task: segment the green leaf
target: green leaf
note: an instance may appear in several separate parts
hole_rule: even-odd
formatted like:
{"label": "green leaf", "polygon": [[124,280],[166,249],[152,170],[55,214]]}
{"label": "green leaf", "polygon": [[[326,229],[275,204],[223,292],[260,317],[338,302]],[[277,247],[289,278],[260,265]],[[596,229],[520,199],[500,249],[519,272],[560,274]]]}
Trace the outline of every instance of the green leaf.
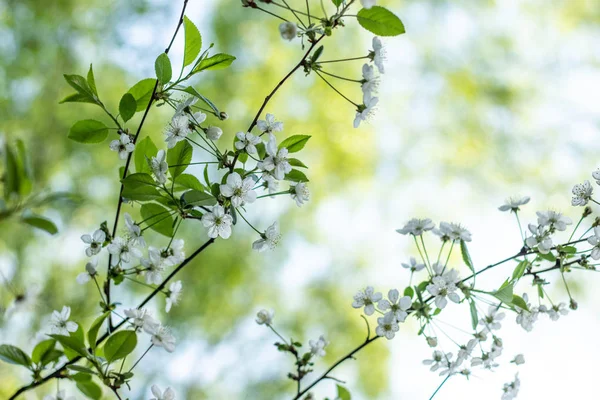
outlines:
{"label": "green leaf", "polygon": [[2,344],[4,345],[0,345],[0,360],[4,361],[11,364],[20,365],[30,368],[31,364],[31,360],[28,355],[19,348],[18,347],[6,344]]}
{"label": "green leaf", "polygon": [[171,211],[156,203],[145,203],[140,209],[141,216],[147,225],[153,230],[165,236],[169,237],[173,237],[173,217],[169,213]]}
{"label": "green leaf", "polygon": [[573,254],[577,252],[577,248],[574,246],[560,246],[559,251],[560,249],[560,252],[568,254]]}
{"label": "green leaf", "polygon": [[128,199],[145,201],[153,200],[162,196],[160,194],[157,190],[155,182],[151,176],[145,173],[136,173],[129,175],[121,181],[123,185],[123,191],[122,196]]}
{"label": "green leaf", "polygon": [[94,104],[101,105],[101,104],[94,91],[90,86],[84,77],[77,75],[69,75],[65,74],[64,77],[68,84],[74,88],[78,92],[68,96],[61,100],[60,103],[71,102],[79,102],[90,103]]}
{"label": "green leaf", "polygon": [[280,143],[278,147],[279,149],[283,148],[287,148],[288,152],[291,153],[297,152],[303,149],[305,145],[311,136],[307,135],[294,135],[287,138]]}
{"label": "green leaf", "polygon": [[[93,376],[87,373],[77,372],[79,373],[71,374],[70,377],[71,379],[76,382],[86,382],[91,381],[92,377]],[[66,367],[69,368],[69,366]]]}
{"label": "green leaf", "polygon": [[135,348],[137,344],[137,335],[135,331],[129,330],[117,332],[110,336],[104,346],[104,356],[109,363],[123,358],[130,354]]}
{"label": "green leaf", "polygon": [[337,398],[340,400],[351,400],[351,395],[349,391],[345,388],[338,384],[337,387]]}
{"label": "green leaf", "polygon": [[215,114],[215,115],[219,116],[220,114],[220,110],[210,100],[198,92],[197,91],[197,90],[190,86],[189,86],[182,90],[183,91],[192,95],[203,101],[204,103],[212,109]]}
{"label": "green leaf", "polygon": [[181,198],[184,203],[188,205],[201,206],[208,206],[215,205],[217,202],[216,198],[209,194],[202,191],[194,190],[190,190],[182,194]]}
{"label": "green leaf", "polygon": [[344,0],[332,0],[332,3],[337,7],[338,7],[342,4]]}
{"label": "green leaf", "polygon": [[206,187],[200,183],[199,179],[195,176],[190,174],[182,174],[176,178],[176,182],[177,184],[186,188],[201,191],[207,191]]}
{"label": "green leaf", "polygon": [[45,355],[49,352],[54,349],[56,342],[54,339],[49,339],[41,342],[36,345],[32,353],[31,359],[35,364],[39,363],[43,360]]}
{"label": "green leaf", "polygon": [[51,220],[39,215],[28,212],[29,213],[24,213],[21,219],[23,222],[31,226],[44,231],[52,235],[57,234],[58,230],[55,224]]}
{"label": "green leaf", "polygon": [[70,129],[68,136],[71,140],[81,143],[99,143],[105,140],[108,135],[108,127],[103,123],[99,121],[91,119],[87,119],[76,122]]}
{"label": "green leaf", "polygon": [[303,162],[298,159],[294,158],[288,158],[288,161],[291,166],[304,168],[308,168]]}
{"label": "green leaf", "polygon": [[91,90],[96,97],[98,97],[98,94],[95,82],[95,79],[93,71],[92,64],[90,64],[90,67],[87,76],[87,82]]}
{"label": "green leaf", "polygon": [[82,382],[78,382],[76,386],[85,396],[91,399],[95,400],[99,400],[102,396],[102,391],[101,387],[92,381],[84,381]]}
{"label": "green leaf", "polygon": [[[87,352],[83,340],[76,336],[69,336],[54,334],[49,336],[55,339],[62,345],[65,350],[70,350],[77,355],[84,357],[86,357]],[[75,357],[71,357],[65,351],[65,353],[70,360]]]}
{"label": "green leaf", "polygon": [[529,311],[530,311],[527,305],[527,304],[523,298],[517,295],[513,295],[512,298],[512,302],[511,300],[512,305],[516,306],[524,310]]}
{"label": "green leaf", "polygon": [[44,354],[40,362],[41,362],[42,365],[47,365],[54,362],[57,362],[60,357],[64,355],[64,353],[63,352],[56,349],[53,349]]}
{"label": "green leaf", "polygon": [[155,62],[155,69],[156,75],[159,81],[164,84],[168,83],[172,77],[172,69],[170,59],[166,53],[161,53],[157,58]]}
{"label": "green leaf", "polygon": [[98,333],[104,321],[110,314],[110,312],[106,312],[97,318],[96,319],[89,328],[87,336],[89,345],[93,353],[96,348],[96,344]]}
{"label": "green leaf", "polygon": [[[89,368],[83,366],[77,365],[68,365],[67,368],[74,371],[79,372],[86,374],[95,375],[96,373],[95,371]],[[90,378],[85,380],[87,380],[91,379],[91,376],[88,377]]]}
{"label": "green leaf", "polygon": [[192,63],[196,58],[200,52],[202,45],[202,40],[201,35],[194,23],[187,18],[188,17],[184,16],[185,45],[184,56],[184,61],[183,65],[184,67]]}
{"label": "green leaf", "polygon": [[152,78],[147,78],[140,81],[130,88],[128,92],[134,97],[137,106],[136,111],[137,112],[145,110],[151,100],[155,87],[157,84],[157,80]]}
{"label": "green leaf", "polygon": [[123,95],[119,103],[119,111],[120,115],[124,122],[129,121],[137,111],[137,103],[135,98],[132,94],[128,92]]}
{"label": "green leaf", "polygon": [[298,182],[309,182],[309,181],[305,174],[302,172],[296,169],[292,169],[289,173],[285,175],[284,179],[289,181]]}
{"label": "green leaf", "polygon": [[376,35],[383,36],[396,36],[405,33],[405,28],[402,22],[395,14],[383,7],[379,6],[374,6],[369,9],[361,9],[357,15],[357,20],[362,27]]}
{"label": "green leaf", "polygon": [[197,73],[204,70],[216,70],[225,68],[231,65],[236,58],[234,56],[222,53],[218,53],[208,58],[201,60],[199,64],[194,68],[193,72]]}
{"label": "green leaf", "polygon": [[150,137],[145,137],[136,144],[134,152],[134,160],[136,172],[141,172],[150,174],[152,171],[149,165],[147,160],[148,160],[157,155],[158,150],[156,145],[155,145]]}
{"label": "green leaf", "polygon": [[167,150],[167,162],[170,167],[169,169],[172,177],[174,179],[181,174],[187,169],[189,163],[191,162],[193,150],[192,146],[190,145],[188,141],[184,140],[179,142],[172,148]]}
{"label": "green leaf", "polygon": [[529,264],[530,263],[526,260],[522,260],[524,261],[519,262],[515,269],[514,269],[511,280],[516,281],[520,279],[523,275],[525,271]]}
{"label": "green leaf", "polygon": [[209,178],[208,169],[209,164],[206,164],[203,172],[203,176],[207,186],[210,187],[211,185]]}
{"label": "green leaf", "polygon": [[479,321],[478,314],[475,302],[471,299],[469,299],[470,312],[473,331],[477,329],[478,321]]}
{"label": "green leaf", "polygon": [[20,180],[19,176],[17,160],[13,151],[9,144],[5,142],[4,156],[5,154],[5,169],[3,178],[4,182],[4,198],[7,202],[10,200],[13,194],[19,194]]}
{"label": "green leaf", "polygon": [[413,298],[415,293],[414,294],[414,289],[411,287],[409,286],[405,288],[403,296],[410,296],[408,297]]}
{"label": "green leaf", "polygon": [[507,304],[511,304],[513,297],[513,284],[509,283],[507,285],[506,281],[498,291],[492,293],[492,295],[498,299],[502,302]]}
{"label": "green leaf", "polygon": [[538,252],[538,254],[537,254],[539,258],[552,262],[556,262],[556,257],[550,252],[546,254],[543,254]]}
{"label": "green leaf", "polygon": [[461,239],[460,243],[461,253],[463,260],[465,263],[473,273],[475,273],[475,269],[470,255],[465,241]]}

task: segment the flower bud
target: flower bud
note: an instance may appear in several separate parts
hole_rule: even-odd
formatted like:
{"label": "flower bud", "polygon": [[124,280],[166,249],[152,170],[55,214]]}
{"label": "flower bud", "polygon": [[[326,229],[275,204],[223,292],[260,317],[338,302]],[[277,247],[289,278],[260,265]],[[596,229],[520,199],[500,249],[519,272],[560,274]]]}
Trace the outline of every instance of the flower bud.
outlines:
{"label": "flower bud", "polygon": [[431,347],[436,347],[438,344],[437,338],[435,337],[427,337],[427,344]]}
{"label": "flower bud", "polygon": [[279,26],[279,30],[282,38],[289,41],[293,40],[297,35],[297,28],[295,24],[291,22],[287,21],[282,23]]}
{"label": "flower bud", "polygon": [[273,311],[269,311],[265,309],[261,309],[257,314],[256,319],[257,324],[261,325],[265,324],[266,325],[271,325],[273,321],[274,316],[274,312]]}
{"label": "flower bud", "polygon": [[578,306],[578,304],[575,300],[571,298],[570,303],[570,308],[573,310],[577,310]]}
{"label": "flower bud", "polygon": [[221,136],[223,132],[221,128],[215,126],[211,126],[206,129],[206,134],[209,139],[214,141],[218,140]]}
{"label": "flower bud", "polygon": [[220,112],[219,117],[221,120],[225,120],[228,119],[228,114],[226,112],[222,111],[223,112]]}
{"label": "flower bud", "polygon": [[521,365],[525,363],[525,360],[523,354],[518,354],[511,362],[515,363],[517,365]]}
{"label": "flower bud", "polygon": [[582,218],[584,218],[592,214],[592,210],[590,206],[586,206],[584,209],[582,216]]}

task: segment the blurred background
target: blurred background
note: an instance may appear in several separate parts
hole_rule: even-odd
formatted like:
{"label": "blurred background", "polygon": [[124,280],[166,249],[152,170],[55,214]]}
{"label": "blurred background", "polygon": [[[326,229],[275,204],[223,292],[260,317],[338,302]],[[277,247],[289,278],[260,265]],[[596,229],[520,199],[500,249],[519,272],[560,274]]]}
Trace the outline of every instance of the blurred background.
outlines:
{"label": "blurred background", "polygon": [[[522,217],[525,223],[535,221],[535,211],[554,207],[577,220],[582,209],[570,208],[570,189],[598,168],[600,83],[600,8],[595,0],[380,1],[402,18],[408,34],[384,40],[387,51],[386,73],[381,79],[378,111],[371,122],[353,130],[354,109],[316,77],[297,73],[265,110],[285,122],[284,135],[308,134],[313,136],[300,157],[309,167],[311,202],[299,209],[288,198],[266,199],[252,207],[251,219],[262,229],[279,219],[284,239],[275,251],[258,254],[249,249],[256,234],[240,225],[234,236],[211,247],[180,275],[184,283],[183,301],[167,315],[161,298],[150,305],[160,319],[173,328],[179,344],[173,355],[155,348],[137,371],[130,399],[149,399],[149,385],[172,386],[180,399],[289,399],[294,386],[285,376],[294,367],[289,355],[276,352],[273,334],[253,322],[259,308],[274,308],[276,326],[286,336],[308,342],[324,333],[330,341],[326,357],[315,364],[318,373],[365,338],[365,324],[351,305],[353,293],[369,284],[381,291],[407,286],[409,275],[400,265],[416,254],[409,239],[394,232],[413,216],[464,223],[474,235],[470,250],[478,268],[516,253],[521,243],[513,216],[496,211],[506,197],[517,194],[533,196]],[[74,283],[86,262],[80,237],[106,219],[111,225],[118,191],[118,160],[107,144],[78,145],[66,138],[70,126],[81,117],[105,119],[93,106],[57,102],[72,91],[62,79],[62,73],[85,74],[92,62],[100,95],[109,109],[116,109],[121,95],[138,80],[154,76],[154,59],[167,45],[180,12],[180,0],[80,1],[6,0],[0,3],[0,135],[7,141],[22,139],[31,155],[36,191],[69,191],[85,198],[79,207],[54,207],[43,212],[58,224],[60,232],[55,237],[9,220],[0,222],[0,309],[10,308],[17,293],[27,295],[26,305],[0,318],[0,341],[32,350],[52,310],[71,305],[74,319],[88,327],[96,314],[97,295],[93,286]],[[577,271],[567,276],[580,309],[555,323],[543,318],[531,333],[524,332],[509,315],[500,334],[505,343],[504,366],[494,373],[476,371],[469,381],[459,376],[449,380],[436,399],[500,399],[502,383],[511,381],[517,368],[506,363],[516,354],[525,352],[526,364],[518,368],[522,382],[520,399],[592,398],[596,385],[594,372],[600,352],[593,344],[600,326],[598,276]],[[301,57],[300,43],[280,40],[277,21],[258,11],[242,8],[238,0],[189,1],[187,16],[199,27],[205,44],[238,57],[229,69],[198,75],[193,85],[229,114],[220,145],[228,146],[235,132],[245,129],[268,92]],[[432,353],[417,332],[418,324],[411,319],[392,342],[377,341],[337,370],[334,377],[345,380],[355,399],[428,399],[442,379],[420,363]],[[348,17],[347,28],[325,41],[324,59],[361,56],[370,49],[372,36]],[[0,362],[0,399],[29,381],[26,371]],[[159,144],[168,116],[166,110],[153,109],[144,130]],[[147,291],[124,283],[113,292],[123,306],[133,306]],[[205,230],[191,223],[183,230],[188,254],[207,238]],[[335,64],[334,74],[360,79],[361,61]],[[512,273],[512,264],[480,278],[491,290]],[[314,391],[318,398],[335,397],[335,383],[327,380]],[[337,87],[354,100],[360,101],[360,86],[344,82]],[[468,330],[467,308],[450,305],[446,320],[463,317]],[[56,390],[50,383],[23,397],[34,400]],[[554,301],[567,301],[563,287],[548,288]],[[182,35],[172,49],[173,64],[182,58]],[[468,273],[457,255],[452,261],[464,276]],[[84,396],[64,381],[61,385],[79,399]],[[161,246],[165,239],[156,234],[148,240]],[[294,0],[289,3],[301,7],[305,1]],[[517,292],[530,290],[524,282]]]}

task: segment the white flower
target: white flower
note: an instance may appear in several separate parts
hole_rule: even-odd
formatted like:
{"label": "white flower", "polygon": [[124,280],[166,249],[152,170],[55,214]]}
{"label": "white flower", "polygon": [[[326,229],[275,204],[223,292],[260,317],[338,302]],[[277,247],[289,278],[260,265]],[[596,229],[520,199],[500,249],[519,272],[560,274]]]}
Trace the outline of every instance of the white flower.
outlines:
{"label": "white flower", "polygon": [[182,290],[182,283],[180,280],[171,283],[169,287],[165,310],[167,313],[171,311],[172,306],[177,304],[179,300]]}
{"label": "white flower", "polygon": [[263,309],[258,312],[255,320],[257,324],[262,325],[271,325],[273,321],[274,315],[274,310],[269,310]]}
{"label": "white flower", "polygon": [[163,393],[157,385],[152,385],[151,390],[153,394],[155,397],[149,400],[175,400],[175,392],[169,386]]}
{"label": "white flower", "polygon": [[431,220],[427,218],[425,219],[419,219],[413,218],[405,224],[403,228],[395,230],[402,235],[411,234],[415,236],[420,236],[425,232],[434,229],[435,226]]}
{"label": "white flower", "polygon": [[408,315],[406,311],[412,306],[412,299],[408,296],[399,297],[399,290],[393,289],[388,292],[388,300],[384,299],[379,301],[378,306],[381,311],[385,311],[389,310],[385,315],[391,314],[397,322],[404,322],[407,316]]}
{"label": "white flower", "polygon": [[372,41],[373,51],[368,55],[374,63],[378,69],[380,74],[384,74],[384,69],[383,62],[385,59],[385,50],[381,41],[378,37],[374,37]]}
{"label": "white flower", "polygon": [[309,343],[310,351],[314,356],[320,357],[324,357],[326,355],[325,348],[329,343],[330,342],[325,339],[324,335],[321,335],[318,340],[314,341],[309,339]]}
{"label": "white flower", "polygon": [[287,148],[283,147],[278,150],[275,137],[271,135],[271,137],[266,145],[266,153],[268,154],[263,160],[258,163],[258,166],[261,170],[270,172],[276,179],[280,180],[284,179],[285,175],[290,172],[292,168],[287,158],[288,154]]}
{"label": "white flower", "polygon": [[363,8],[368,9],[369,9],[375,5],[376,5],[376,0],[360,0],[360,2]]}
{"label": "white flower", "polygon": [[138,258],[142,257],[140,250],[132,246],[132,243],[121,237],[115,237],[110,245],[107,246],[108,252],[113,255],[112,260],[112,266],[117,265],[121,261],[127,263],[131,261],[131,256]]}
{"label": "white flower", "polygon": [[460,241],[471,242],[471,233],[466,229],[459,224],[453,223],[441,222],[438,229],[434,229],[433,232],[444,240]]}
{"label": "white flower", "polygon": [[488,314],[483,318],[479,319],[479,325],[484,326],[484,330],[490,331],[494,330],[498,330],[502,327],[500,322],[505,318],[505,312],[498,312],[499,306],[491,305],[488,310]]}
{"label": "white flower", "polygon": [[412,273],[417,272],[425,268],[424,264],[417,263],[416,259],[413,257],[410,258],[410,262],[409,264],[403,263],[401,264],[403,268],[409,269]]}
{"label": "white flower", "polygon": [[352,308],[360,308],[364,307],[364,313],[369,316],[375,312],[375,303],[379,302],[382,298],[382,294],[380,292],[374,293],[374,287],[369,286],[363,291],[359,291],[354,297],[354,301],[352,304]]}
{"label": "white flower", "polygon": [[261,236],[261,238],[257,240],[252,244],[252,248],[257,251],[262,252],[268,249],[273,250],[277,245],[281,239],[281,234],[279,233],[279,229],[278,222],[274,222]]}
{"label": "white flower", "polygon": [[222,136],[223,132],[221,128],[214,126],[209,126],[206,130],[205,132],[207,137],[211,140],[215,141],[219,139]]}
{"label": "white flower", "polygon": [[551,320],[556,321],[559,319],[560,315],[564,316],[568,314],[568,310],[566,305],[565,303],[561,303],[557,305],[553,305],[547,312],[548,315]]}
{"label": "white flower", "polygon": [[150,166],[155,177],[157,182],[161,184],[165,183],[167,179],[168,165],[166,161],[166,152],[162,149],[157,152],[156,157],[152,157],[150,162]]}
{"label": "white flower", "polygon": [[275,132],[281,132],[283,129],[283,122],[275,121],[275,118],[273,114],[268,113],[265,120],[258,120],[257,125],[258,129],[262,132],[271,134]]}
{"label": "white flower", "polygon": [[139,225],[134,222],[129,213],[124,213],[124,215],[126,226],[129,236],[129,240],[131,244],[140,246],[145,247],[146,243],[144,239]]}
{"label": "white flower", "polygon": [[432,283],[426,287],[427,291],[433,296],[435,297],[435,304],[439,309],[443,309],[447,304],[447,298],[456,303],[460,301],[458,294],[454,292],[457,290],[456,285],[445,278],[446,274],[445,276],[436,276],[432,278]]}
{"label": "white flower", "polygon": [[297,206],[300,207],[306,202],[310,201],[310,192],[305,182],[298,182],[293,188],[291,194],[292,199],[296,202]]}
{"label": "white flower", "polygon": [[234,172],[227,176],[226,185],[220,185],[220,193],[231,200],[231,204],[235,207],[239,207],[247,203],[253,203],[256,199],[257,195],[253,188],[255,183],[252,177],[247,177],[243,180],[237,172]]}
{"label": "white flower", "polygon": [[159,253],[162,265],[167,267],[179,264],[185,260],[184,243],[184,239],[176,239],[171,242],[170,246],[162,248]]}
{"label": "white flower", "polygon": [[506,200],[505,203],[498,208],[501,211],[507,211],[516,212],[520,210],[520,206],[527,204],[530,200],[530,197],[526,196],[524,197],[511,197]]}
{"label": "white flower", "polygon": [[367,65],[369,64],[364,64],[362,67],[363,84],[362,82],[361,87],[364,95],[368,95],[371,96],[372,92],[376,91],[378,84],[378,79],[375,74],[373,66]]}
{"label": "white flower", "polygon": [[465,345],[461,345],[457,355],[457,363],[460,364],[464,361],[470,357],[472,352],[477,345],[479,343],[475,340],[469,340],[469,342]]}
{"label": "white flower", "polygon": [[162,273],[164,270],[165,265],[161,262],[160,251],[154,247],[150,246],[148,249],[148,259],[142,257],[140,260],[141,265],[144,267],[146,276],[145,274],[146,283],[151,284],[160,284],[162,281]]}
{"label": "white flower", "polygon": [[200,112],[196,112],[194,113],[189,115],[188,119],[190,124],[196,125],[200,126],[199,125],[205,121],[207,117],[205,113]]}
{"label": "white flower", "polygon": [[383,316],[377,319],[378,325],[376,329],[376,334],[379,336],[385,336],[389,340],[393,339],[396,333],[399,329],[398,324],[392,313],[388,313]]}
{"label": "white flower", "polygon": [[81,236],[81,240],[90,246],[86,248],[85,252],[88,257],[98,254],[101,250],[102,246],[106,239],[106,235],[104,231],[99,229],[95,231],[92,235],[86,234]]}
{"label": "white flower", "polygon": [[438,341],[436,337],[428,337],[426,338],[427,344],[431,347],[437,347],[438,343]]}
{"label": "white flower", "polygon": [[496,356],[497,358],[498,354],[493,351],[491,352],[483,352],[481,357],[473,357],[471,361],[471,366],[473,367],[481,365],[485,368],[487,369],[491,369],[498,366],[498,365],[499,364],[495,363],[495,358]]}
{"label": "white flower", "polygon": [[571,225],[572,223],[571,219],[565,216],[558,212],[554,211],[548,211],[546,212],[536,212],[538,219],[538,224],[541,226],[548,226],[551,230],[555,229],[559,231],[566,231],[567,225]]}
{"label": "white flower", "polygon": [[572,206],[585,206],[591,198],[593,192],[593,188],[587,179],[583,184],[577,184],[573,187],[572,192],[573,196],[572,199]]}
{"label": "white flower", "polygon": [[591,257],[595,260],[596,260],[600,259],[600,227],[594,227],[594,235],[589,237],[587,240],[590,245],[594,246],[591,253]]}
{"label": "white flower", "polygon": [[86,272],[82,272],[76,277],[76,281],[80,284],[84,284],[86,283],[93,277],[97,274],[96,268],[97,266],[97,259],[95,258],[86,263],[86,264],[85,268]]}
{"label": "white flower", "polygon": [[596,181],[597,184],[600,185],[600,169],[596,170],[597,171],[592,172],[592,176]]}
{"label": "white flower", "polygon": [[71,396],[67,397],[65,390],[58,390],[55,396],[52,395],[48,395],[44,396],[43,400],[75,400],[75,396]]}
{"label": "white flower", "polygon": [[216,238],[219,236],[225,239],[229,238],[231,234],[231,226],[233,222],[231,215],[225,213],[224,208],[220,205],[215,205],[210,213],[207,213],[202,216],[201,221],[204,226],[208,228],[208,236],[212,238]]}
{"label": "white flower", "polygon": [[110,150],[118,152],[119,158],[124,160],[128,157],[129,153],[134,152],[135,144],[131,142],[131,139],[129,135],[125,133],[122,133],[119,140],[114,140],[109,144]]}
{"label": "white flower", "polygon": [[158,325],[148,333],[151,334],[151,343],[158,347],[163,347],[166,351],[170,353],[174,351],[176,342],[175,339],[168,328],[162,325]]}
{"label": "white flower", "polygon": [[552,240],[547,233],[543,231],[543,226],[537,226],[533,224],[529,224],[528,227],[533,236],[526,238],[525,242],[528,247],[533,249],[536,245],[540,254],[548,254],[553,246]]}
{"label": "white flower", "polygon": [[423,361],[423,365],[431,365],[430,371],[435,371],[444,365],[452,359],[452,353],[447,353],[445,354],[441,351],[435,350],[432,355],[432,359],[427,359]]}
{"label": "white flower", "polygon": [[256,136],[251,133],[237,132],[236,136],[238,140],[234,143],[237,150],[245,150],[249,154],[256,154],[257,152],[256,145],[261,142],[260,138]]}
{"label": "white flower", "polygon": [[161,324],[151,316],[147,310],[142,308],[143,309],[125,309],[124,312],[125,316],[130,319],[133,326],[137,329],[142,329],[147,332],[152,332]]}
{"label": "white flower", "polygon": [[184,140],[190,132],[189,121],[187,117],[183,115],[178,116],[174,116],[170,123],[165,132],[166,136],[165,141],[169,149],[173,148],[180,141]]}
{"label": "white flower", "polygon": [[366,120],[373,115],[374,111],[374,107],[378,104],[378,97],[373,97],[369,94],[365,93],[363,97],[363,104],[358,107],[356,115],[353,124],[354,128],[358,128],[361,122]]}
{"label": "white flower", "polygon": [[190,107],[196,103],[198,99],[197,97],[193,96],[188,96],[184,101],[180,101],[177,106],[174,115],[174,117],[185,115],[186,113],[190,113]]}
{"label": "white flower", "polygon": [[297,35],[297,25],[291,22],[287,21],[286,22],[282,22],[279,26],[279,31],[282,38],[289,41],[293,40]]}
{"label": "white flower", "polygon": [[515,306],[518,316],[517,314],[516,320],[517,324],[521,325],[523,329],[529,332],[533,329],[533,324],[537,320],[539,313],[539,309],[536,307],[532,307],[528,300],[528,296],[525,292],[522,297],[526,304],[529,310],[524,310],[517,306]]}
{"label": "white flower", "polygon": [[504,384],[502,398],[501,396],[501,400],[512,400],[516,398],[518,394],[520,387],[520,381],[518,377],[518,373],[517,375],[516,373],[514,381],[506,384]]}
{"label": "white flower", "polygon": [[[262,174],[261,178],[264,182],[263,186],[267,189],[269,194],[271,195],[277,191],[279,183],[273,176],[266,172]],[[271,196],[272,198],[275,196]]]}
{"label": "white flower", "polygon": [[51,334],[58,334],[68,336],[70,332],[74,332],[78,330],[78,326],[75,322],[69,321],[71,310],[69,306],[63,306],[62,311],[53,311],[52,316],[50,323]]}
{"label": "white flower", "polygon": [[518,354],[511,362],[517,365],[521,365],[525,363],[525,360],[523,354]]}

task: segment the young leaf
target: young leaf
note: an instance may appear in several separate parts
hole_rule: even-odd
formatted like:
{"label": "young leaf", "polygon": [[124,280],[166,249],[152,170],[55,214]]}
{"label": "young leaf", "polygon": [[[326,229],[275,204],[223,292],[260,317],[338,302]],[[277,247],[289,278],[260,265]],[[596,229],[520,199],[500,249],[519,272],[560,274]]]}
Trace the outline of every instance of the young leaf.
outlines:
{"label": "young leaf", "polygon": [[197,73],[204,70],[216,70],[225,68],[232,64],[232,63],[236,58],[234,56],[222,53],[218,53],[208,58],[203,59],[196,67],[193,72]]}
{"label": "young leaf", "polygon": [[182,201],[187,205],[202,206],[209,206],[214,205],[218,202],[213,196],[207,193],[201,191],[195,190],[190,190],[186,192],[181,196]]}
{"label": "young leaf", "polygon": [[31,364],[31,360],[28,355],[19,348],[18,347],[6,344],[2,344],[4,345],[0,345],[0,360],[4,361],[11,364],[20,365],[30,368]]}
{"label": "young leaf", "polygon": [[[49,336],[58,341],[63,347],[65,351],[69,350],[73,353],[80,356],[85,357],[86,353],[85,345],[79,337],[75,336],[68,336],[62,335],[54,334]],[[74,358],[65,353],[68,357],[70,359]]]}
{"label": "young leaf", "polygon": [[171,175],[174,179],[181,174],[187,169],[189,163],[191,162],[193,150],[192,146],[190,145],[188,141],[184,140],[179,142],[172,148],[167,151],[167,162],[170,167],[170,171]]}
{"label": "young leaf", "polygon": [[109,363],[123,358],[130,354],[135,348],[137,344],[137,335],[135,331],[129,330],[117,332],[110,336],[104,346],[104,356]]}
{"label": "young leaf", "polygon": [[19,194],[20,182],[17,160],[13,151],[11,147],[8,143],[5,143],[4,153],[5,165],[5,169],[3,178],[4,190],[4,198],[7,202],[12,197],[13,193]]}
{"label": "young leaf", "polygon": [[357,14],[357,20],[362,27],[376,35],[383,36],[396,36],[405,33],[405,27],[399,18],[390,11],[383,7],[379,6],[374,6],[369,9],[361,9]]}
{"label": "young leaf", "polygon": [[96,342],[99,330],[101,327],[105,319],[109,316],[110,312],[106,312],[100,316],[94,321],[89,329],[87,336],[89,345],[93,352],[96,348]]}
{"label": "young leaf", "polygon": [[344,0],[332,0],[332,3],[337,7],[338,7],[342,4]]}
{"label": "young leaf", "polygon": [[98,97],[97,89],[96,87],[95,80],[93,72],[92,64],[90,64],[90,67],[87,76],[87,82],[91,90],[96,97]]}
{"label": "young leaf", "polygon": [[96,372],[89,368],[83,366],[77,365],[68,365],[67,368],[74,371],[80,372],[84,374],[89,374],[87,379],[84,380],[89,380],[91,379],[91,375],[95,375],[97,373]]}
{"label": "young leaf", "polygon": [[31,360],[36,364],[41,362],[45,357],[45,355],[55,348],[56,341],[53,339],[49,339],[41,342],[37,344],[33,350]]}
{"label": "young leaf", "polygon": [[130,120],[136,112],[137,108],[137,104],[136,100],[132,94],[128,92],[123,95],[119,103],[119,111],[120,115],[124,122],[126,122]]}
{"label": "young leaf", "polygon": [[156,155],[158,151],[157,146],[155,145],[150,137],[146,137],[137,143],[134,152],[134,160],[136,172],[151,173],[152,171],[147,161]]}
{"label": "young leaf", "polygon": [[201,183],[196,176],[189,174],[182,174],[176,179],[176,183],[184,188],[193,189],[200,191],[206,191],[206,187]]}
{"label": "young leaf", "polygon": [[189,86],[182,90],[183,91],[194,96],[203,101],[206,105],[212,109],[215,114],[215,115],[219,116],[220,115],[220,111],[213,102],[198,92],[193,87]]}
{"label": "young leaf", "polygon": [[29,212],[22,215],[21,220],[25,223],[31,226],[44,231],[52,235],[57,234],[58,230],[55,224],[50,220],[42,216]]}
{"label": "young leaf", "polygon": [[302,172],[298,170],[294,169],[292,169],[289,173],[285,175],[284,179],[289,181],[298,182],[309,182],[309,181],[305,174]]}
{"label": "young leaf", "polygon": [[155,69],[156,75],[159,81],[164,84],[168,83],[172,77],[172,70],[171,63],[167,54],[162,52],[157,58],[155,62]]}
{"label": "young leaf", "polygon": [[105,140],[108,135],[108,127],[103,123],[99,121],[91,119],[87,119],[76,122],[70,129],[68,136],[71,140],[81,143],[99,143]]}
{"label": "young leaf", "polygon": [[90,380],[91,381],[81,381],[76,384],[77,388],[87,397],[94,400],[99,400],[102,396],[102,390],[100,386]]}
{"label": "young leaf", "polygon": [[187,18],[188,17],[184,16],[185,45],[184,56],[184,61],[183,65],[184,67],[192,63],[196,58],[200,52],[202,45],[202,40],[201,35],[194,23]]}
{"label": "young leaf", "polygon": [[517,295],[513,295],[512,298],[512,302],[511,300],[512,305],[516,306],[524,310],[529,311],[530,311],[527,305],[527,304],[523,298]]}
{"label": "young leaf", "polygon": [[460,241],[461,252],[462,258],[465,263],[473,273],[475,273],[475,269],[470,255],[466,244],[464,240]]}
{"label": "young leaf", "polygon": [[121,181],[123,185],[123,191],[122,196],[128,199],[135,200],[153,200],[162,196],[160,194],[156,188],[156,184],[150,175],[143,173],[136,173],[127,176],[126,178]]}
{"label": "young leaf", "polygon": [[469,299],[470,312],[472,325],[473,330],[476,330],[478,323],[478,314],[475,302],[471,299]]}
{"label": "young leaf", "polygon": [[78,92],[68,96],[59,102],[61,103],[70,102],[82,102],[95,104],[99,105],[101,104],[94,91],[90,86],[84,77],[77,75],[66,75],[65,73],[64,77],[68,84],[74,88]]}
{"label": "young leaf", "polygon": [[153,230],[165,236],[169,237],[173,237],[173,217],[168,213],[171,211],[155,203],[145,203],[140,209],[141,216],[147,225]]}
{"label": "young leaf", "polygon": [[293,166],[303,168],[308,168],[303,162],[298,159],[294,158],[288,158],[288,161],[291,166]]}
{"label": "young leaf", "polygon": [[517,266],[513,272],[511,280],[516,281],[520,279],[523,275],[529,263],[527,260],[522,260],[524,261],[519,262]]}
{"label": "young leaf", "polygon": [[403,295],[406,296],[410,296],[408,297],[413,298],[415,293],[414,294],[414,289],[411,287],[409,286],[405,288]]}
{"label": "young leaf", "polygon": [[147,78],[140,81],[130,88],[128,92],[134,97],[137,106],[136,111],[137,112],[145,110],[151,100],[152,94],[156,85],[157,85],[157,80],[152,78]]}
{"label": "young leaf", "polygon": [[342,400],[351,400],[351,395],[349,391],[345,388],[338,384],[337,387],[337,399]]}
{"label": "young leaf", "polygon": [[510,305],[513,299],[513,284],[506,284],[506,283],[502,285],[502,287],[497,291],[492,293],[494,297],[498,299],[502,302]]}
{"label": "young leaf", "polygon": [[283,148],[287,148],[288,152],[291,153],[297,152],[303,149],[307,142],[312,136],[306,135],[294,135],[289,137],[282,141],[279,145],[279,149]]}

